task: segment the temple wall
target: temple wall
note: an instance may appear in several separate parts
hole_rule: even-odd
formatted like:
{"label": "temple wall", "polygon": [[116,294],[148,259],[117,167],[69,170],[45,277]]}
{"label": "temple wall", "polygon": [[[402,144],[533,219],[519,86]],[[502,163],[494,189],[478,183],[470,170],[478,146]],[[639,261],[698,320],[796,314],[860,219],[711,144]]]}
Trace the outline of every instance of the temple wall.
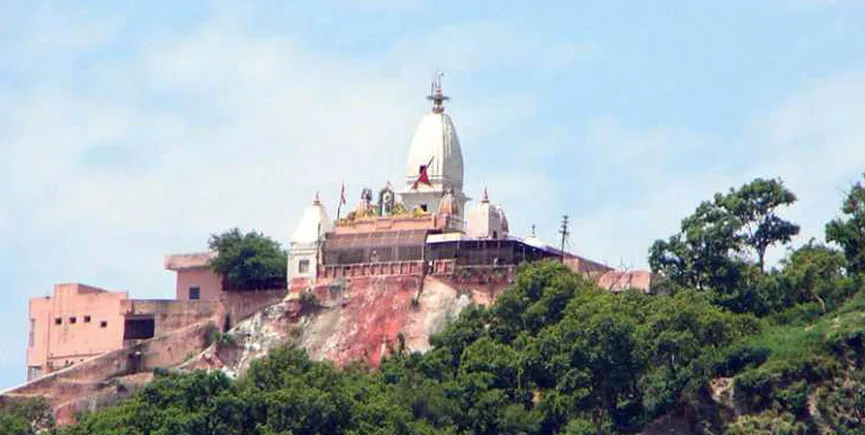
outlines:
{"label": "temple wall", "polygon": [[342,265],[323,265],[319,267],[319,279],[329,280],[330,279],[375,276],[408,275],[419,275],[423,273],[423,261],[396,261],[392,262],[368,263],[362,263]]}

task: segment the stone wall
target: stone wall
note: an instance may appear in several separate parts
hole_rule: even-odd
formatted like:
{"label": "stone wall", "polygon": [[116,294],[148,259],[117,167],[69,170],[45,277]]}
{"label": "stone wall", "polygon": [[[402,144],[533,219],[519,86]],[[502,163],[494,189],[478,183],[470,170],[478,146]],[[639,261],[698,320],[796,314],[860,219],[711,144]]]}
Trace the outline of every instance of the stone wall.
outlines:
{"label": "stone wall", "polygon": [[171,331],[191,325],[212,317],[217,313],[219,302],[203,300],[195,301],[157,300],[141,300],[133,299],[123,301],[121,306],[125,316],[142,316],[153,315],[155,320],[155,336],[159,336]]}
{"label": "stone wall", "polygon": [[224,292],[220,300],[221,306],[218,315],[221,323],[218,325],[225,330],[225,326],[232,327],[237,323],[245,319],[266,307],[279,302],[287,296],[287,290],[283,289],[278,289],[274,290],[234,291],[228,292]]}

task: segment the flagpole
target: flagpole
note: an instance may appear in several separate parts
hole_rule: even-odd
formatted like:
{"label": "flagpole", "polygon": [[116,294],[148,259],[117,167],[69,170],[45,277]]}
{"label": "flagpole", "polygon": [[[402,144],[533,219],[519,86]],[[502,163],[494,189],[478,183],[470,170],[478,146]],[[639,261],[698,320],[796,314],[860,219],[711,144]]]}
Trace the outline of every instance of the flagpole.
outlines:
{"label": "flagpole", "polygon": [[344,183],[342,183],[341,188],[341,192],[339,197],[338,204],[336,220],[339,221],[341,214],[341,208],[343,204],[344,202],[345,204],[345,187]]}

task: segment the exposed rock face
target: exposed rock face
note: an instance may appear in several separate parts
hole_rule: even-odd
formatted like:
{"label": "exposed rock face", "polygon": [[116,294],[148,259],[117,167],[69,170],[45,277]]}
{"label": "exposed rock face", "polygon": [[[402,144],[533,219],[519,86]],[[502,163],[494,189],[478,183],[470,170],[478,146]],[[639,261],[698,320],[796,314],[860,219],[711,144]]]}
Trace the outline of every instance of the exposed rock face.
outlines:
{"label": "exposed rock face", "polygon": [[290,342],[307,349],[313,359],[334,361],[339,366],[355,361],[363,361],[375,366],[396,347],[399,333],[403,335],[407,350],[425,352],[429,347],[429,336],[443,330],[447,323],[471,303],[488,304],[508,283],[460,286],[460,290],[452,283],[434,277],[390,276],[357,278],[344,283],[318,286],[314,291],[318,304],[295,293],[280,303],[265,309],[239,324],[227,334],[228,340],[223,339],[209,348],[195,359],[183,365],[183,369],[206,368],[218,368],[233,376],[244,373],[254,359],[264,356],[272,349]]}

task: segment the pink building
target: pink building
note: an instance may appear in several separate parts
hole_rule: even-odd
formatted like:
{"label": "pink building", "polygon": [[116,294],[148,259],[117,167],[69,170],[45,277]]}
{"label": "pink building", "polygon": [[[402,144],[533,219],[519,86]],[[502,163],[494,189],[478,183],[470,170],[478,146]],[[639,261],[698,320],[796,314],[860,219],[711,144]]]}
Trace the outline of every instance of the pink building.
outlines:
{"label": "pink building", "polygon": [[123,318],[120,303],[128,297],[127,292],[112,292],[76,283],[54,285],[54,296],[30,299],[30,321],[29,344],[27,355],[28,379],[35,378],[42,374],[80,362],[87,358],[122,347],[123,334]]}
{"label": "pink building", "polygon": [[54,285],[54,295],[30,299],[30,328],[27,355],[27,379],[32,379],[110,351],[120,349],[139,340],[148,339],[197,322],[212,316],[216,313],[217,302],[208,301],[139,300],[129,299],[127,292],[111,291],[76,283]]}
{"label": "pink building", "polygon": [[198,300],[215,301],[219,300],[223,292],[222,279],[208,267],[208,263],[216,254],[212,252],[202,252],[198,253],[168,255],[165,259],[165,269],[177,272],[176,283],[176,300]]}

